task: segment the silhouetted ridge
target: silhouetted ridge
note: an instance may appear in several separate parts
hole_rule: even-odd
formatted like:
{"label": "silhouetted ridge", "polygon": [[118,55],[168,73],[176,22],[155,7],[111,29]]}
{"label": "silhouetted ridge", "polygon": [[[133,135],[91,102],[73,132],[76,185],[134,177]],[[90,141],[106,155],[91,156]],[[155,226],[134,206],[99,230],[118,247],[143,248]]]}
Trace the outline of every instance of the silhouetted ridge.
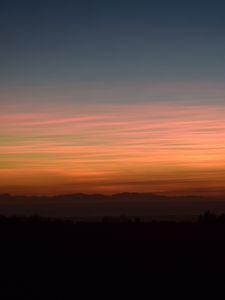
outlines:
{"label": "silhouetted ridge", "polygon": [[129,199],[137,199],[135,200],[142,199],[167,199],[172,198],[174,197],[163,196],[157,195],[159,194],[149,193],[142,193],[128,192],[124,192],[122,193],[118,193],[110,195],[104,194],[87,194],[83,193],[67,194],[62,194],[50,196],[42,196],[36,195],[38,196],[32,195],[33,196],[21,195],[0,194],[0,199],[10,198],[17,199],[25,198],[26,199],[30,198],[33,199],[85,199],[120,199],[124,200]]}

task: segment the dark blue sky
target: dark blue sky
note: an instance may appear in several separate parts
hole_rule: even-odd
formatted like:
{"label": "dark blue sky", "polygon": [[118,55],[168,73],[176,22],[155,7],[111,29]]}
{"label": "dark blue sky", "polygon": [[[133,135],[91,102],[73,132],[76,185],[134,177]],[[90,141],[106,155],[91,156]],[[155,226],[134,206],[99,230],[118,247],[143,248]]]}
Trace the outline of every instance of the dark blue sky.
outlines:
{"label": "dark blue sky", "polygon": [[1,39],[0,54],[0,72],[1,86],[7,87],[14,86],[31,86],[84,82],[118,82],[122,84],[142,82],[175,82],[180,81],[223,82],[225,78],[225,6],[224,1],[89,1],[27,1],[1,1],[0,10],[0,35]]}
{"label": "dark blue sky", "polygon": [[168,1],[122,1],[106,1],[85,0],[79,1],[6,0],[0,2],[0,185],[0,193],[46,193],[103,192],[144,191],[186,194],[201,191],[205,194],[224,193],[225,147],[225,1]]}

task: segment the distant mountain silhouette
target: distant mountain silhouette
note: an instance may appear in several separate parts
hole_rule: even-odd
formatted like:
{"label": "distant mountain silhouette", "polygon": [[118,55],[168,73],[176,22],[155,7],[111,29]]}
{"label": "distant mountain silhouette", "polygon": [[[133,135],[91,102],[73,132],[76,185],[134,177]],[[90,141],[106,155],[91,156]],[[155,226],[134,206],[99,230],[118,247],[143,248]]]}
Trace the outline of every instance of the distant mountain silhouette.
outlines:
{"label": "distant mountain silhouette", "polygon": [[110,195],[104,194],[88,194],[82,193],[66,194],[62,194],[51,196],[33,196],[15,195],[11,195],[7,193],[5,194],[0,194],[0,200],[3,199],[7,199],[11,198],[14,199],[22,199],[20,198],[29,199],[27,198],[36,199],[75,199],[73,200],[80,199],[104,199],[127,200],[131,200],[146,199],[150,200],[155,199],[186,199],[195,198],[204,199],[207,197],[195,196],[180,196],[176,197],[172,196],[167,196],[151,193],[142,193],[128,192],[124,192],[122,193],[118,193]]}
{"label": "distant mountain silhouette", "polygon": [[83,193],[67,194],[62,194],[51,196],[30,196],[16,195],[4,194],[0,194],[0,201],[3,200],[26,200],[30,199],[35,200],[39,200],[43,199],[50,200],[72,200],[76,201],[85,200],[91,200],[111,201],[111,200],[115,201],[119,200],[120,201],[135,201],[164,200],[168,201],[181,200],[202,200],[219,199],[217,198],[207,197],[191,195],[192,196],[168,196],[151,193],[144,193],[126,192],[118,193],[110,195],[102,194],[87,194]]}
{"label": "distant mountain silhouette", "polygon": [[149,217],[156,219],[165,217],[169,219],[175,217],[184,218],[188,218],[197,216],[204,211],[208,210],[214,213],[225,213],[225,199],[196,196],[176,196],[176,197],[160,195],[152,193],[139,193],[125,192],[111,195],[78,193],[52,196],[14,196],[7,194],[0,194],[0,214],[7,215],[26,215],[37,214],[48,217],[83,218],[109,216],[126,216]]}

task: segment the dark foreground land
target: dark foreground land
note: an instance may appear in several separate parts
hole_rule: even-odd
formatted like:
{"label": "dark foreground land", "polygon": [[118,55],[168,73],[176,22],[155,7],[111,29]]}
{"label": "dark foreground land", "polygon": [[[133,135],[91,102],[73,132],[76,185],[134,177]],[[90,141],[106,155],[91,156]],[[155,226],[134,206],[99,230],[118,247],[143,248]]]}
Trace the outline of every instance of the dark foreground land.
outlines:
{"label": "dark foreground land", "polygon": [[[176,292],[180,298],[189,293],[194,293],[193,288],[197,288],[204,292],[216,282],[217,285],[224,286],[225,260],[225,216],[215,216],[206,212],[197,222],[153,222],[145,223],[138,220],[116,220],[105,218],[100,223],[75,223],[38,217],[0,217],[0,268],[1,272],[0,291],[0,299],[91,299],[96,297],[107,299],[111,296],[117,299],[129,299],[131,295],[138,299],[157,299],[165,293],[169,299],[171,292],[174,298]],[[219,287],[213,289],[214,296]]]}

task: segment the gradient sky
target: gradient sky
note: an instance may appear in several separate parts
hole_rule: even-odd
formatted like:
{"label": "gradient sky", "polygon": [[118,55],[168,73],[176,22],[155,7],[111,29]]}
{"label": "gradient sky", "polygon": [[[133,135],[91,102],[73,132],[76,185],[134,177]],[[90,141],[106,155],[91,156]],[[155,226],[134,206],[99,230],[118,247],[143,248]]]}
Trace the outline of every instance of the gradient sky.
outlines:
{"label": "gradient sky", "polygon": [[0,191],[15,194],[49,194],[79,192],[98,192],[111,193],[125,191],[163,192],[170,194],[225,194],[225,17],[225,5],[223,1],[68,1],[22,1],[1,1],[0,8],[0,146]]}

